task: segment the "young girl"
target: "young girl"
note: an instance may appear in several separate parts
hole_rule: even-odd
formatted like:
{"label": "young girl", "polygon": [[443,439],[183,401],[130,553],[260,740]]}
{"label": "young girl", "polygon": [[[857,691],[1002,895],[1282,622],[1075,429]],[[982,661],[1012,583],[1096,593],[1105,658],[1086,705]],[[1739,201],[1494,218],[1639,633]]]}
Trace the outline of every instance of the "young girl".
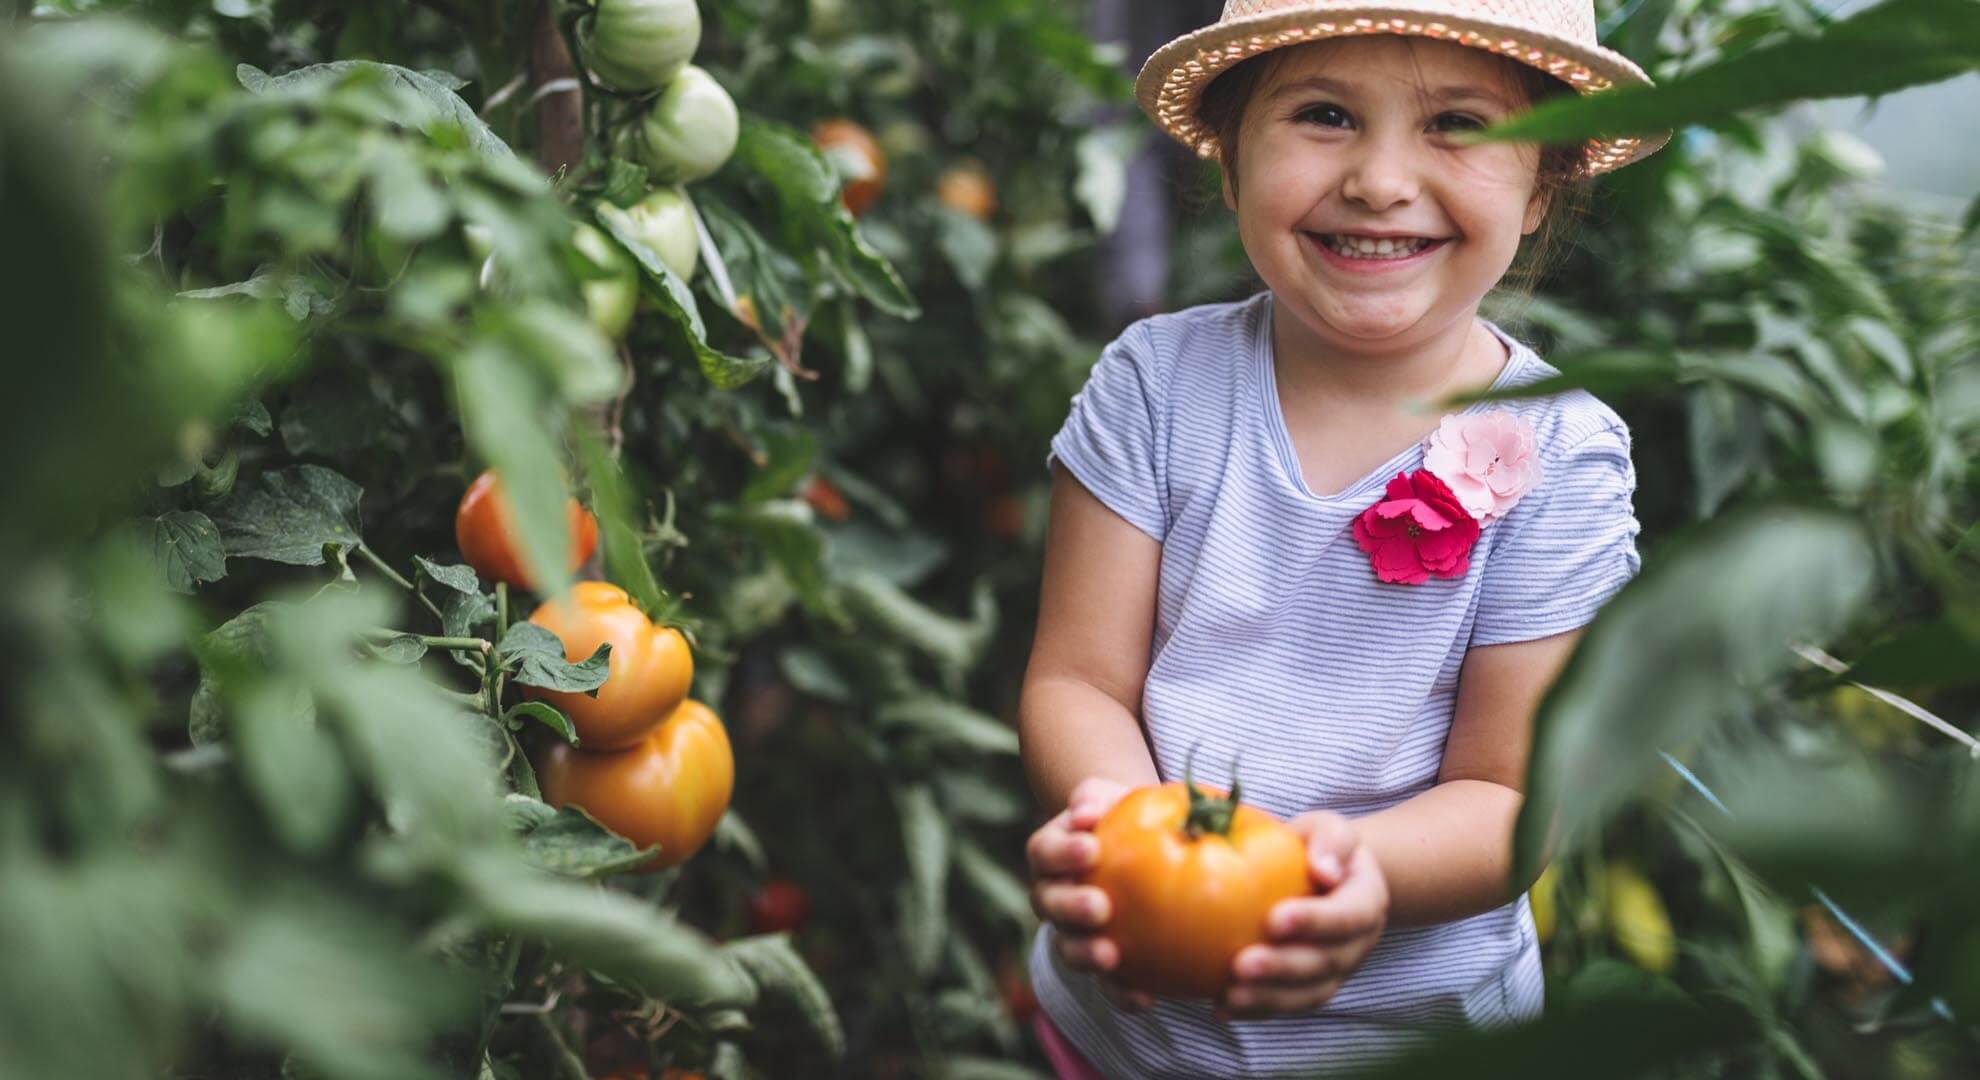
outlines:
{"label": "young girl", "polygon": [[[1142,107],[1165,131],[1222,163],[1224,197],[1265,290],[1245,301],[1200,306],[1135,322],[1104,350],[1047,455],[1055,470],[1040,619],[1019,707],[1024,763],[1050,819],[1027,844],[1041,929],[1031,956],[1040,1038],[1062,1077],[1244,1077],[1337,1071],[1391,1056],[1440,1026],[1492,1027],[1536,1016],[1543,978],[1525,887],[1509,872],[1534,710],[1588,621],[1639,570],[1628,428],[1612,409],[1584,391],[1476,404],[1440,416],[1422,405],[1452,395],[1529,384],[1559,372],[1476,311],[1530,235],[1540,240],[1580,181],[1653,153],[1669,135],[1556,147],[1460,139],[1552,95],[1649,82],[1633,64],[1596,44],[1591,0],[1419,0],[1404,9],[1276,0],[1229,0],[1221,22],[1171,43],[1149,59],[1137,86]],[[1268,943],[1243,949],[1218,1000],[1155,999],[1115,984],[1108,895],[1078,882],[1100,853],[1091,826],[1128,788],[1178,780],[1193,749],[1197,779],[1223,787],[1241,750],[1244,800],[1289,822],[1307,840],[1313,896],[1281,902],[1267,918]]]}

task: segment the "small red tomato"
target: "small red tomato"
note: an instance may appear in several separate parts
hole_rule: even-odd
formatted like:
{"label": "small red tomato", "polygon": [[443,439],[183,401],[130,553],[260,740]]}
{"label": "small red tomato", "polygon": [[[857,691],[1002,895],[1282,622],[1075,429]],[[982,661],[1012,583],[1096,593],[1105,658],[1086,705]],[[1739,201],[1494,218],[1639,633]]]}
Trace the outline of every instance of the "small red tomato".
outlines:
{"label": "small red tomato", "polygon": [[849,516],[849,506],[842,493],[827,478],[814,474],[806,480],[801,489],[801,496],[819,515],[835,522],[844,522]]}
{"label": "small red tomato", "polygon": [[1020,1025],[1028,1025],[1038,1008],[1038,1002],[1030,985],[1028,975],[1018,963],[1007,963],[999,973],[998,982],[1004,1003],[1011,1017]]}
{"label": "small red tomato", "polygon": [[810,913],[810,901],[805,889],[788,879],[772,878],[759,890],[750,896],[748,904],[751,932],[760,934],[784,931],[796,932],[802,928]]}

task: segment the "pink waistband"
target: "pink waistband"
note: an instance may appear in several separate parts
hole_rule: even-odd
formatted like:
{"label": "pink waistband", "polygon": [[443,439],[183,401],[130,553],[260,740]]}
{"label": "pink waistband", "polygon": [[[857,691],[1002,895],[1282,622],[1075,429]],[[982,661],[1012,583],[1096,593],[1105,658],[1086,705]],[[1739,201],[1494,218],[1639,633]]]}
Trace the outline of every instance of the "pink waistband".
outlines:
{"label": "pink waistband", "polygon": [[1050,1020],[1041,1008],[1033,1017],[1032,1026],[1046,1056],[1060,1080],[1105,1080],[1102,1074],[1077,1051]]}

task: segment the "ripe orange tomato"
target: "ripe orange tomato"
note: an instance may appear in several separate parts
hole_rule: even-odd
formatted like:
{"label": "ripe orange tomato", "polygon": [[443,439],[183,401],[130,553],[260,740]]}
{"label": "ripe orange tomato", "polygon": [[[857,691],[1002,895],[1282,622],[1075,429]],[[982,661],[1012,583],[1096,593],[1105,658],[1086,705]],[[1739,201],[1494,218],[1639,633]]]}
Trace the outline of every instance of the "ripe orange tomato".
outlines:
{"label": "ripe orange tomato", "polygon": [[959,212],[981,220],[987,219],[994,212],[997,202],[996,189],[986,170],[976,162],[966,162],[946,168],[937,181],[937,197],[941,203]]}
{"label": "ripe orange tomato", "polygon": [[706,705],[691,699],[682,702],[659,726],[631,747],[614,751],[588,751],[553,740],[536,757],[537,777],[546,801],[554,806],[577,805],[611,830],[643,847],[658,845],[661,853],[638,869],[646,873],[683,862],[697,852],[710,837],[728,805],[733,791],[734,763],[730,742],[719,718]]}
{"label": "ripe orange tomato", "polygon": [[571,720],[584,750],[608,750],[631,746],[642,739],[681,705],[687,694],[693,674],[692,654],[682,633],[670,627],[656,627],[621,588],[602,582],[578,581],[566,597],[545,602],[528,619],[550,631],[564,643],[567,658],[575,663],[590,657],[601,644],[610,643],[608,678],[593,697],[586,694],[523,686],[523,694],[549,702]]}
{"label": "ripe orange tomato", "polygon": [[[508,505],[494,470],[486,470],[470,485],[457,510],[455,526],[457,544],[466,562],[483,578],[502,581],[519,588],[534,588],[531,580],[524,570],[518,554],[519,547]],[[573,498],[567,504],[571,537],[569,567],[574,572],[590,558],[597,544],[598,530],[595,518]]]}
{"label": "ripe orange tomato", "polygon": [[861,215],[874,203],[883,188],[887,170],[885,154],[873,136],[861,125],[843,118],[834,118],[819,122],[811,131],[813,141],[832,163],[843,181],[842,202],[854,216]]}
{"label": "ripe orange tomato", "polygon": [[1231,981],[1233,960],[1242,947],[1267,940],[1264,919],[1277,902],[1311,892],[1305,843],[1291,827],[1259,809],[1235,803],[1216,788],[1172,783],[1139,788],[1124,796],[1094,827],[1101,848],[1098,863],[1085,880],[1105,890],[1112,903],[1111,921],[1102,932],[1118,944],[1120,961],[1114,973],[1125,985],[1159,995],[1213,997]]}

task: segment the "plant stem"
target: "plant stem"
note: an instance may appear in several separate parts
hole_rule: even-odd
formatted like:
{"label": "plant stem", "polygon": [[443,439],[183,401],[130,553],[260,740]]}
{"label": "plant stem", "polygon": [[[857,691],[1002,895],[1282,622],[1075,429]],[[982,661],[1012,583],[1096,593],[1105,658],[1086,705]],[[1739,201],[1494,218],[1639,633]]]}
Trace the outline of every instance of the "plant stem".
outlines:
{"label": "plant stem", "polygon": [[[508,584],[499,580],[496,585],[497,617],[497,638],[505,636],[509,628]],[[499,665],[495,669],[491,710],[494,715],[501,715],[501,701],[505,687],[505,673]]]}
{"label": "plant stem", "polygon": [[469,649],[484,653],[491,652],[494,644],[485,639],[473,637],[455,637],[418,634],[386,627],[366,628],[365,633],[374,637],[384,637],[388,638],[409,637],[417,640],[431,648]]}
{"label": "plant stem", "polygon": [[411,591],[417,592],[412,583],[400,574],[373,552],[364,544],[360,543],[355,550],[377,569],[401,587]]}

